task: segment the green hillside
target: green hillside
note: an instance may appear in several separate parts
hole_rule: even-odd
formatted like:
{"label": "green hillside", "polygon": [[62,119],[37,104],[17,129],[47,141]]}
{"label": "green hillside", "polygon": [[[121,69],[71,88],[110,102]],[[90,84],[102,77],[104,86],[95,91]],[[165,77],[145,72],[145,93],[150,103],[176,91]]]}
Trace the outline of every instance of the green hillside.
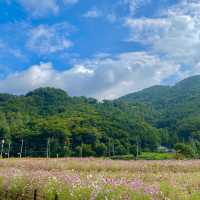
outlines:
{"label": "green hillside", "polygon": [[5,140],[4,152],[8,152],[9,144],[11,142],[11,155],[17,156],[21,150],[23,140],[23,156],[46,156],[47,150],[50,151],[50,156],[78,156],[105,156],[131,154],[136,154],[136,143],[140,140],[140,148],[155,151],[160,142],[160,138],[161,130],[156,129],[144,120],[144,118],[153,118],[149,109],[147,106],[137,103],[129,105],[128,103],[109,101],[99,102],[93,98],[77,97],[69,97],[66,92],[59,89],[51,88],[40,88],[30,92],[24,96],[17,96],[5,94],[0,94],[0,138]]}
{"label": "green hillside", "polygon": [[10,145],[10,154],[17,157],[21,151],[21,147],[23,142],[22,154],[25,156],[46,156],[48,152],[52,156],[105,156],[137,154],[137,150],[156,152],[159,146],[164,146],[168,148],[179,148],[187,149],[188,154],[198,154],[200,150],[200,76],[196,76],[183,80],[172,87],[166,86],[155,86],[120,98],[116,100],[99,102],[96,99],[83,97],[71,97],[63,90],[52,88],[40,88],[30,92],[25,95],[18,96],[7,94],[0,94],[0,139],[5,140],[4,149],[4,154],[9,151],[9,143]]}
{"label": "green hillside", "polygon": [[193,76],[181,81],[175,85],[171,87],[165,86],[157,86],[145,89],[139,92],[127,95],[128,96],[121,97],[118,101],[126,102],[130,104],[139,102],[149,106],[154,110],[159,113],[152,122],[152,125],[157,128],[161,128],[167,130],[169,134],[170,134],[174,141],[194,144],[193,149],[197,148],[199,144],[200,134],[199,130],[200,126],[200,76]]}

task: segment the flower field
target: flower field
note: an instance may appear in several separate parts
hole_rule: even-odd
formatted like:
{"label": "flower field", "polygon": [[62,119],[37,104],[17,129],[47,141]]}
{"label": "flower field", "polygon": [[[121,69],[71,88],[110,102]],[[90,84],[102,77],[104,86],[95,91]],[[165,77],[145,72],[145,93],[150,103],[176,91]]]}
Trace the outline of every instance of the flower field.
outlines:
{"label": "flower field", "polygon": [[200,200],[200,161],[141,161],[118,161],[89,158],[80,159],[76,158],[64,159],[10,159],[0,160],[0,200],[13,200],[17,199],[22,200],[68,200],[130,200]]}

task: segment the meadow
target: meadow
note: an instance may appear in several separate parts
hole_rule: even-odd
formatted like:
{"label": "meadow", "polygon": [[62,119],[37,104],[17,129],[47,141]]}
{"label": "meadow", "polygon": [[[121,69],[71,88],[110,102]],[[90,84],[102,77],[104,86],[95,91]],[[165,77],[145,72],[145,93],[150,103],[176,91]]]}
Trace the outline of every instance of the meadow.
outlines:
{"label": "meadow", "polygon": [[17,199],[22,200],[69,200],[140,200],[200,200],[200,160],[180,161],[176,160],[154,161],[123,161],[102,159],[90,158],[79,158],[37,159],[29,158],[25,159],[4,159],[0,160],[0,200],[13,200]]}

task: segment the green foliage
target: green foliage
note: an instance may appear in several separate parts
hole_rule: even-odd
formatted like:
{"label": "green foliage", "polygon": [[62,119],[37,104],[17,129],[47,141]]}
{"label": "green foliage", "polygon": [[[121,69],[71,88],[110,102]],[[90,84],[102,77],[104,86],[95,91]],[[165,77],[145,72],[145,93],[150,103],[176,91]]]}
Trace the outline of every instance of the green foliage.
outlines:
{"label": "green foliage", "polygon": [[[117,100],[119,102],[128,103],[129,105],[138,103],[142,103],[150,108],[147,116],[154,116],[152,117],[148,117],[144,116],[144,119],[148,122],[154,127],[160,130],[160,141],[162,145],[167,147],[172,148],[178,143],[184,142],[193,148],[195,152],[195,156],[199,158],[200,152],[200,148],[199,144],[200,138],[200,98],[200,76],[198,75],[186,79],[178,83],[174,86],[170,87],[166,86],[154,86],[132,94],[127,95]],[[191,153],[187,156],[195,157]],[[152,151],[154,149],[148,149]],[[186,147],[187,149],[190,147]]]}
{"label": "green foliage", "polygon": [[3,94],[0,95],[0,140],[5,139],[4,152],[4,156],[6,156],[5,152],[9,151],[9,143],[11,143],[10,156],[19,156],[23,139],[23,143],[22,156],[43,157],[48,155],[52,157],[75,156],[95,156],[124,155],[134,153],[134,148],[138,137],[140,149],[144,148],[154,150],[160,145],[160,130],[154,128],[147,122],[145,122],[144,117],[149,112],[146,106],[139,104],[129,104],[121,102],[109,101],[99,102],[93,98],[77,97],[70,97],[63,91],[59,89],[49,88],[40,88],[30,92],[24,96],[18,96]]}
{"label": "green foliage", "polygon": [[[145,151],[156,152],[159,146],[164,146],[171,149],[178,143],[183,142],[191,147],[194,151],[195,157],[199,157],[200,153],[200,76],[196,76],[185,80],[172,87],[164,86],[156,86],[128,95],[117,100],[98,102],[96,99],[83,97],[71,97],[63,90],[52,88],[40,88],[33,91],[24,96],[18,96],[6,94],[0,94],[0,140],[5,139],[4,154],[8,151],[9,143],[11,143],[10,155],[15,156],[19,156],[20,148],[23,139],[24,143],[22,156],[47,156],[47,146],[51,157],[74,156],[105,156],[126,155],[130,154],[135,155]],[[184,152],[189,156],[194,157],[192,152],[188,153]],[[188,146],[181,150],[186,149],[189,151]]]}
{"label": "green foliage", "polygon": [[173,153],[165,153],[149,152],[143,152],[139,157],[139,159],[144,160],[164,160],[175,159],[175,154]]}
{"label": "green foliage", "polygon": [[98,143],[98,145],[97,143],[95,148],[96,156],[100,157],[105,156],[106,156],[107,150],[107,149],[106,145],[102,143]]}
{"label": "green foliage", "polygon": [[130,154],[131,155],[122,155],[116,156],[118,155],[114,156],[109,157],[113,160],[132,160],[136,159],[135,156]]}
{"label": "green foliage", "polygon": [[195,158],[196,154],[195,155],[195,150],[193,149],[191,145],[182,143],[177,143],[175,146],[175,148],[176,152],[186,157],[187,158]]}
{"label": "green foliage", "polygon": [[77,146],[75,150],[75,156],[82,157],[86,157],[95,156],[95,152],[92,150],[92,146],[88,144],[82,144],[81,146]]}

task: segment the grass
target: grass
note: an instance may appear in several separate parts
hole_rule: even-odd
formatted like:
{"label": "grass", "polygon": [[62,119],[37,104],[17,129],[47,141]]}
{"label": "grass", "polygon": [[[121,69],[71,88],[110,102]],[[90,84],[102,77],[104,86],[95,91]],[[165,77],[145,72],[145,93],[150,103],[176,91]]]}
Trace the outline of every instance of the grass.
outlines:
{"label": "grass", "polygon": [[176,157],[175,153],[165,153],[149,152],[142,152],[142,153],[139,157],[139,159],[144,160],[166,160],[175,159],[175,155]]}
{"label": "grass", "polygon": [[123,161],[89,158],[80,159],[76,158],[56,159],[30,159],[4,159],[0,160],[0,200],[14,200],[12,199],[29,200],[33,199],[36,194],[36,200],[105,200],[168,200],[200,200],[200,161],[196,160],[186,161],[167,160],[161,161]]}

